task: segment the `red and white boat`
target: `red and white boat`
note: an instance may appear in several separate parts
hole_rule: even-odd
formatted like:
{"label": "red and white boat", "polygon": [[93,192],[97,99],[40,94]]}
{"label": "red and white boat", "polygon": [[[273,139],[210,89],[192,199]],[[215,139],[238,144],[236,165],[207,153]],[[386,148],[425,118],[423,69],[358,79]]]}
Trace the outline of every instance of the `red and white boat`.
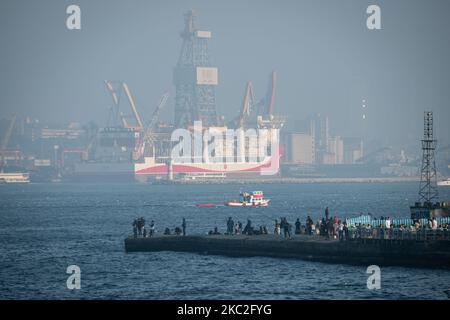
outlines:
{"label": "red and white boat", "polygon": [[255,207],[264,206],[268,206],[270,199],[264,199],[264,196],[262,191],[255,191],[251,194],[246,192],[241,193],[241,200],[232,200],[225,202],[226,207],[227,206],[246,206]]}

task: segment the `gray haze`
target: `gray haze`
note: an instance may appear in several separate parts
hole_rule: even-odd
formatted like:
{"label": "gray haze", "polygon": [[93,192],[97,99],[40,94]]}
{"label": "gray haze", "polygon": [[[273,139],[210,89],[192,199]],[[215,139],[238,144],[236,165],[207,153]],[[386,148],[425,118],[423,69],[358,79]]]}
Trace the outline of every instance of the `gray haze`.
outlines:
{"label": "gray haze", "polygon": [[[422,132],[422,119],[424,108],[435,111],[437,131],[441,144],[448,144],[450,136],[450,62],[450,1],[367,1],[363,0],[329,1],[192,0],[150,1],[139,0],[43,1],[2,0],[0,4],[0,34],[1,44],[0,75],[0,117],[8,117],[14,112],[22,116],[30,115],[45,121],[62,122],[95,120],[100,126],[105,124],[110,98],[103,86],[103,80],[122,80],[128,83],[143,114],[149,115],[163,91],[170,88],[172,95],[163,117],[170,121],[173,116],[173,98],[172,71],[177,61],[181,43],[180,32],[183,28],[183,13],[189,9],[197,9],[199,29],[213,31],[210,52],[213,64],[219,68],[219,85],[216,90],[218,113],[229,119],[238,113],[247,80],[253,80],[256,96],[262,97],[265,92],[269,73],[274,68],[279,74],[275,109],[277,113],[289,116],[288,128],[296,131],[296,123],[315,111],[329,115],[331,133],[343,136],[366,136],[381,143],[394,145],[416,143]],[[82,11],[82,31],[66,30],[66,7],[71,4],[79,4]],[[366,28],[366,9],[369,4],[379,4],[382,11],[382,30],[370,31]],[[361,102],[364,97],[368,102],[367,118],[363,124]]]}

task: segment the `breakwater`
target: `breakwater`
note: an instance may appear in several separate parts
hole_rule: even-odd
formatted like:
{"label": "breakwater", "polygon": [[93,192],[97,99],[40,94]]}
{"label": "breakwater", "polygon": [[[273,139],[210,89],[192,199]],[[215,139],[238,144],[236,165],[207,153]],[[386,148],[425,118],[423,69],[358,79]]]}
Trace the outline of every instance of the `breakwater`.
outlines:
{"label": "breakwater", "polygon": [[333,240],[327,240],[322,238],[307,236],[297,236],[287,239],[273,235],[256,235],[252,236],[240,235],[210,235],[172,236],[158,236],[147,238],[136,238],[130,237],[125,239],[125,252],[154,251],[166,251],[191,252],[203,254],[245,257],[261,256],[279,258],[296,258],[306,260],[333,263],[360,265],[370,265],[375,264],[380,266],[393,265],[412,267],[435,267],[450,268],[450,240],[435,240],[431,241],[411,239],[372,239],[368,238],[350,239],[345,241]]}

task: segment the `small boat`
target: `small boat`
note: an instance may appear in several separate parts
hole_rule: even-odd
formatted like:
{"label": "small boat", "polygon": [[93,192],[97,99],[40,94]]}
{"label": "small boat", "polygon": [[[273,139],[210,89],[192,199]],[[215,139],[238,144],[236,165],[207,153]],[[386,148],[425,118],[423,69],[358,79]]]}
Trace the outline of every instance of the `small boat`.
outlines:
{"label": "small boat", "polygon": [[251,193],[252,194],[245,192],[241,193],[241,200],[234,200],[226,201],[225,204],[227,206],[246,206],[255,207],[264,206],[268,206],[270,199],[264,199],[264,196],[262,191],[255,191]]}
{"label": "small boat", "polygon": [[450,186],[450,178],[449,178],[446,180],[438,181],[437,184],[439,186]]}
{"label": "small boat", "polygon": [[8,183],[6,184],[15,183],[28,183],[30,182],[28,173],[15,172],[9,173],[0,172],[0,183]]}

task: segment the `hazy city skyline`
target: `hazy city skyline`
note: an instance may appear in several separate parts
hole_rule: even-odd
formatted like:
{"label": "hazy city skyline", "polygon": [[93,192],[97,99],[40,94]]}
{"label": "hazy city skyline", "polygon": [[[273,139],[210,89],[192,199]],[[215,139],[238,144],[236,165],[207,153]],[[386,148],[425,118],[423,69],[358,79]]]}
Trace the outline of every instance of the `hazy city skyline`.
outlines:
{"label": "hazy city skyline", "polygon": [[[178,1],[135,1],[131,3],[122,1],[77,1],[82,13],[82,30],[70,31],[65,27],[67,1],[9,1],[0,3],[2,15],[0,24],[3,47],[0,81],[3,93],[0,98],[1,117],[9,117],[12,113],[58,122],[95,120],[100,126],[105,124],[111,100],[102,80],[119,80],[127,82],[143,115],[148,117],[164,90],[170,90],[171,96],[162,118],[173,122],[174,102],[173,69],[177,61],[181,44],[180,32],[183,28],[183,13],[190,9],[197,10],[197,28],[212,32],[210,51],[213,66],[219,67],[219,84],[216,91],[218,113],[230,121],[239,112],[247,80],[253,82],[256,95],[260,98],[265,94],[269,73],[275,69],[278,74],[275,113],[288,116],[288,129],[298,130],[296,123],[314,113],[326,114],[330,120],[330,132],[344,136],[361,136],[387,144],[416,143],[422,132],[423,110],[435,111],[437,137],[442,144],[449,144],[450,94],[446,87],[450,79],[449,65],[446,60],[450,53],[449,29],[450,23],[446,17],[450,4],[444,1],[433,1],[433,6],[415,1],[378,1],[382,14],[382,30],[371,31],[366,28],[366,9],[373,1],[248,1],[244,2]],[[362,118],[362,99],[367,101],[366,120]]]}

